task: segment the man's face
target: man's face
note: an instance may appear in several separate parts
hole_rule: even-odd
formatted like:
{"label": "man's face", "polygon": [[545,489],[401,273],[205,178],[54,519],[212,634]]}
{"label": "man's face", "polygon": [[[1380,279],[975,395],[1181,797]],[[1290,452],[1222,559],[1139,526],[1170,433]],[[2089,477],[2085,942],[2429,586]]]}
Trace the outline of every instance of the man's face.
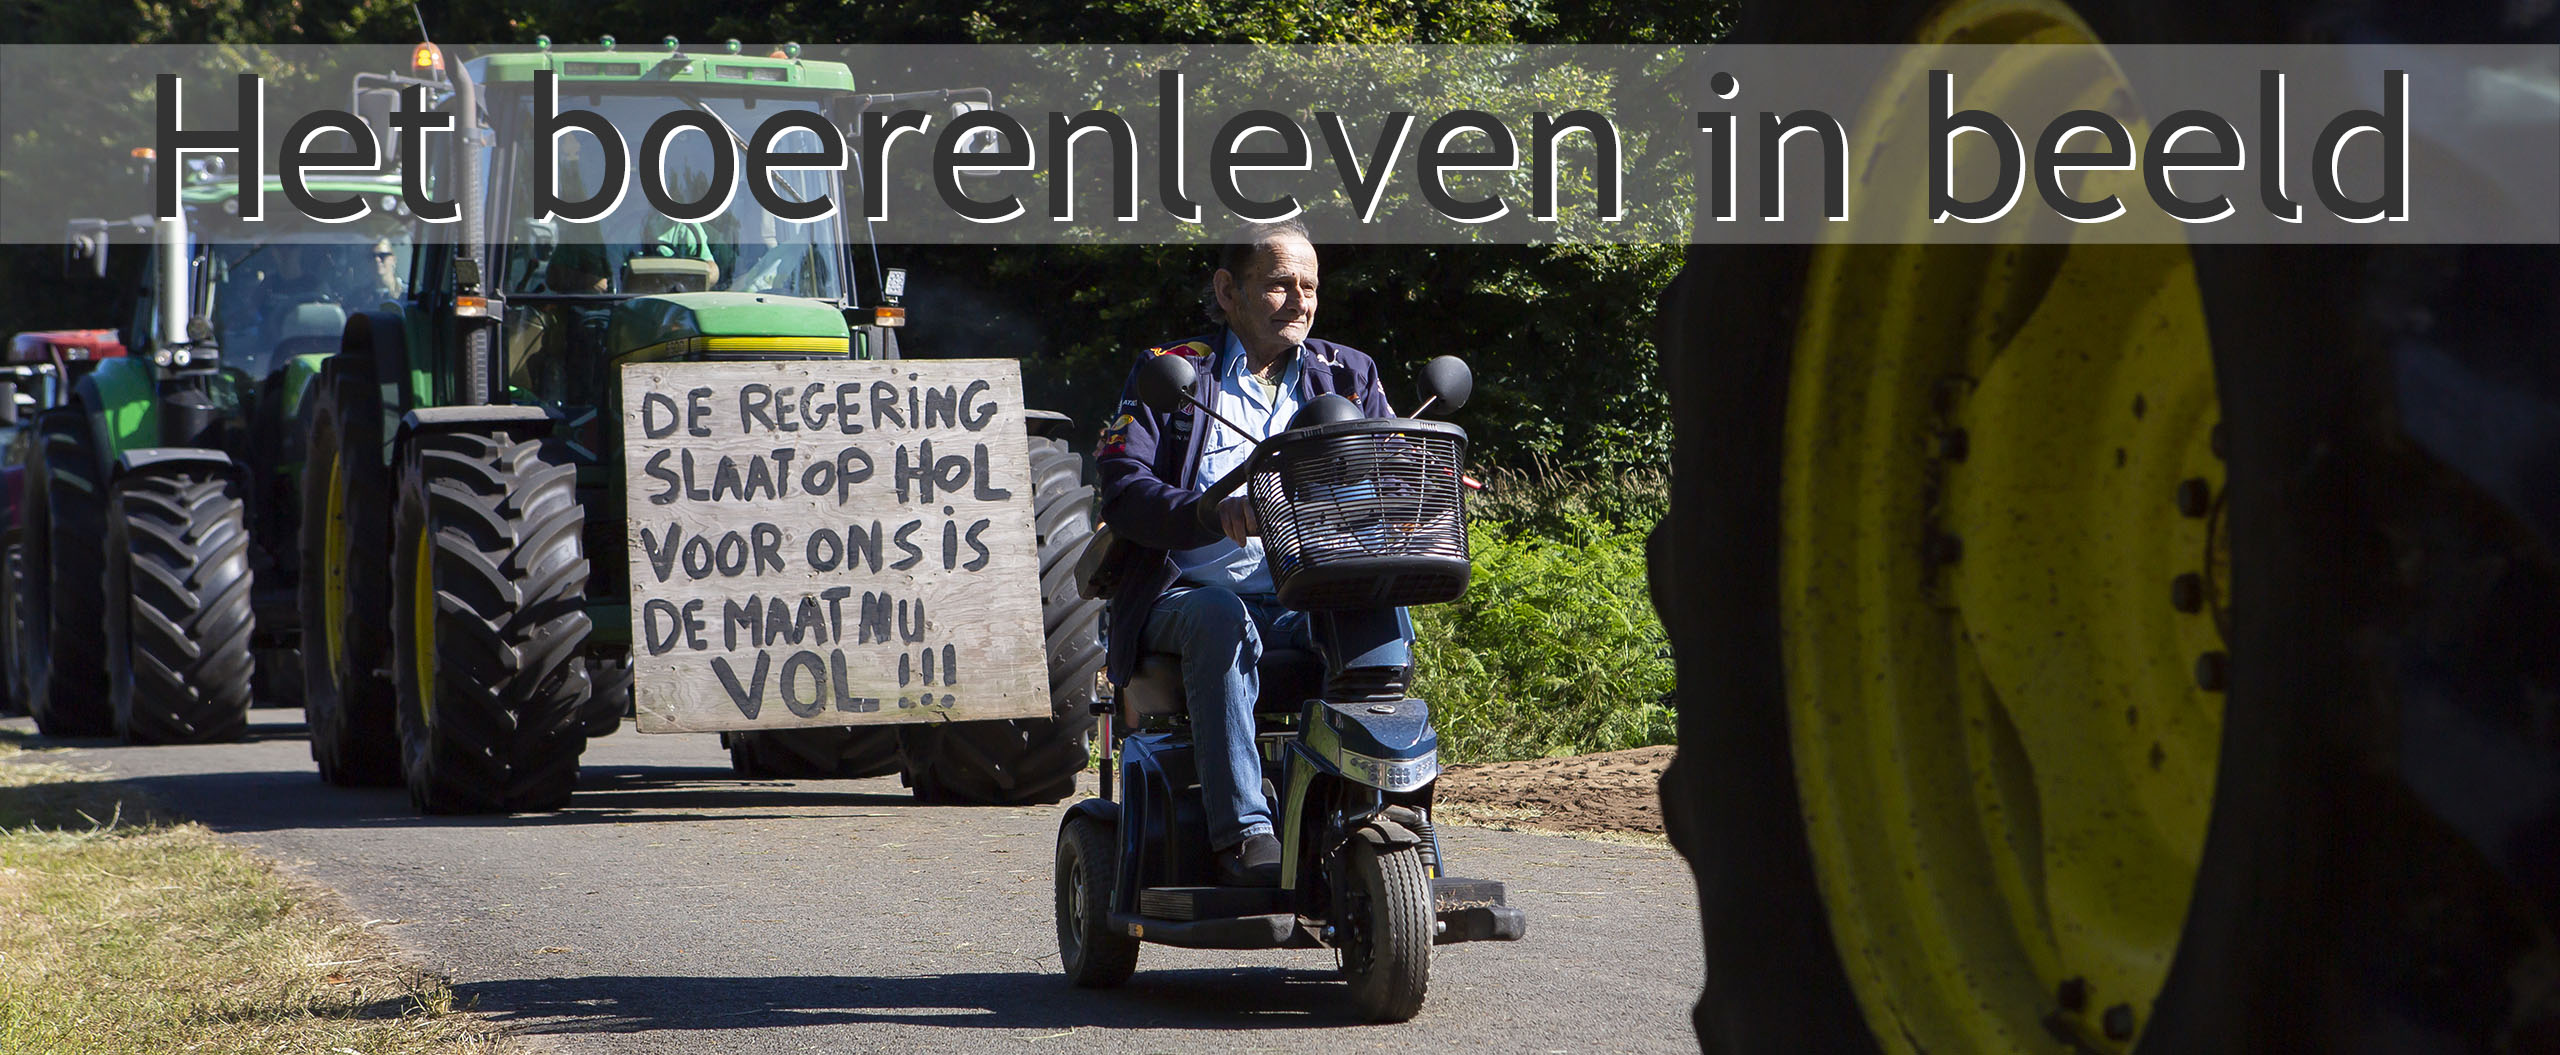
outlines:
{"label": "man's face", "polygon": [[1317,308],[1318,266],[1314,247],[1300,238],[1282,238],[1271,241],[1244,266],[1241,276],[1221,268],[1213,280],[1217,299],[1239,341],[1249,349],[1270,354],[1298,345],[1308,337]]}
{"label": "man's face", "polygon": [[397,289],[399,285],[396,256],[390,243],[385,239],[374,243],[370,250],[379,286],[384,289]]}

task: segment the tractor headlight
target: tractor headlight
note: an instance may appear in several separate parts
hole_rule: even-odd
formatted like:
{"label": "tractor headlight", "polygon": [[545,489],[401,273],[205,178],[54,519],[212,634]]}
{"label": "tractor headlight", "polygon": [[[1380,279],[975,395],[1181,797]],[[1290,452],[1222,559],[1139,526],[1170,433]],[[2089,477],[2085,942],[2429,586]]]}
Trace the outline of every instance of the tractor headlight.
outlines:
{"label": "tractor headlight", "polygon": [[1389,760],[1374,758],[1346,750],[1340,752],[1338,760],[1341,770],[1353,780],[1390,792],[1402,792],[1417,789],[1433,780],[1439,771],[1435,750],[1413,759]]}
{"label": "tractor headlight", "polygon": [[192,358],[191,352],[185,348],[179,348],[173,353],[174,365],[178,367],[188,366]]}
{"label": "tractor headlight", "polygon": [[165,347],[153,351],[152,360],[157,366],[166,367],[172,365],[173,359],[173,354],[171,350]]}

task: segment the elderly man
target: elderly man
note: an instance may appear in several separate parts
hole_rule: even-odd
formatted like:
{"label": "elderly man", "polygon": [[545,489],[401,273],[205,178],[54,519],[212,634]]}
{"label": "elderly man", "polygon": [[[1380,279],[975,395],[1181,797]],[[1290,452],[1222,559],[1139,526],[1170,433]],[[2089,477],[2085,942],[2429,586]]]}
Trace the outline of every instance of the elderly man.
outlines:
{"label": "elderly man", "polygon": [[1317,308],[1318,256],[1301,224],[1250,226],[1224,247],[1212,281],[1219,331],[1149,349],[1139,359],[1168,354],[1192,357],[1202,379],[1199,394],[1241,432],[1190,408],[1160,415],[1136,397],[1134,372],[1097,452],[1103,485],[1103,518],[1142,550],[1127,568],[1113,604],[1109,676],[1126,685],[1143,650],[1179,654],[1218,880],[1225,885],[1277,885],[1280,855],[1253,737],[1258,661],[1265,646],[1311,648],[1313,637],[1305,615],[1279,608],[1247,498],[1239,492],[1218,507],[1223,536],[1200,528],[1195,509],[1200,493],[1244,462],[1256,442],[1285,429],[1298,408],[1324,394],[1340,394],[1371,416],[1391,416],[1373,360],[1357,350],[1308,337]]}

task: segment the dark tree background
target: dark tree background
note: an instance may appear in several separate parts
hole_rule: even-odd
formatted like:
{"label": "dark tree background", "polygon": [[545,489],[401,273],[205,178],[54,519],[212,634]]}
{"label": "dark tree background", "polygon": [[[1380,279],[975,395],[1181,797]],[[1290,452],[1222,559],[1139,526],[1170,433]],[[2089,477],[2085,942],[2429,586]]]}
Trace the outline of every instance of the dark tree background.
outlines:
{"label": "dark tree background", "polygon": [[[1478,398],[1460,417],[1474,436],[1478,461],[1526,473],[1605,473],[1662,466],[1667,452],[1668,408],[1653,379],[1652,300],[1677,267],[1678,247],[1323,246],[1324,285],[1317,332],[1376,354],[1395,384],[1433,354],[1464,354],[1478,369]],[[425,7],[428,27],[441,42],[530,43],[539,32],[566,46],[612,33],[624,40],[910,43],[1045,43],[1091,41],[1215,43],[1671,43],[1715,40],[1730,15],[1730,0],[1306,0],[1098,0],[889,0],[867,3],[784,0],[748,12],[657,0],[594,3],[467,0]],[[883,260],[910,269],[911,355],[1019,357],[1033,403],[1068,411],[1088,430],[1101,421],[1136,348],[1201,332],[1209,251],[1188,246],[885,246]],[[408,3],[83,0],[0,1],[0,43],[403,43],[418,39],[418,17]],[[128,306],[119,295],[143,254],[117,253],[110,282],[66,279],[59,247],[0,247],[0,331],[119,325]],[[1403,406],[1409,389],[1389,392]]]}

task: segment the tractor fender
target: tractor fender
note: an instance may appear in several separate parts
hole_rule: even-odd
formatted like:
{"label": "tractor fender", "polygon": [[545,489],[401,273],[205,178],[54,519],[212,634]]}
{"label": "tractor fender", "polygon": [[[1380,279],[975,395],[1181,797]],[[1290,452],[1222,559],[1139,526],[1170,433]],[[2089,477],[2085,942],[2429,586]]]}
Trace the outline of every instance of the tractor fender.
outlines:
{"label": "tractor fender", "polygon": [[111,469],[117,456],[122,450],[155,447],[159,442],[159,408],[152,364],[142,359],[116,359],[105,362],[74,384],[71,403],[85,419],[89,435],[88,447],[101,471]]}
{"label": "tractor fender", "polygon": [[1059,438],[1072,440],[1073,418],[1061,412],[1027,408],[1024,412],[1026,423],[1026,431],[1030,436],[1042,438]]}
{"label": "tractor fender", "polygon": [[1061,821],[1061,832],[1069,824],[1080,818],[1087,818],[1116,829],[1120,819],[1121,807],[1119,802],[1098,798],[1087,798],[1071,806]]}
{"label": "tractor fender", "polygon": [[219,449],[184,447],[149,447],[123,451],[114,462],[114,477],[120,478],[129,473],[147,468],[184,465],[197,467],[227,475],[235,470],[237,464],[227,453]]}
{"label": "tractor fender", "polygon": [[1401,823],[1380,817],[1367,821],[1354,833],[1355,837],[1383,850],[1390,850],[1419,846],[1422,841],[1419,835]]}
{"label": "tractor fender", "polygon": [[420,433],[488,429],[503,431],[516,435],[547,435],[556,420],[551,412],[542,407],[507,404],[490,404],[442,407],[426,407],[410,410],[401,418],[398,434],[401,438]]}
{"label": "tractor fender", "polygon": [[389,414],[409,403],[412,365],[407,357],[405,315],[397,310],[376,310],[351,314],[343,331],[338,357],[347,361],[339,368],[362,371],[360,376],[375,386],[384,418],[379,429],[384,445],[378,456],[382,465],[389,466],[394,459],[394,445],[401,430]]}

